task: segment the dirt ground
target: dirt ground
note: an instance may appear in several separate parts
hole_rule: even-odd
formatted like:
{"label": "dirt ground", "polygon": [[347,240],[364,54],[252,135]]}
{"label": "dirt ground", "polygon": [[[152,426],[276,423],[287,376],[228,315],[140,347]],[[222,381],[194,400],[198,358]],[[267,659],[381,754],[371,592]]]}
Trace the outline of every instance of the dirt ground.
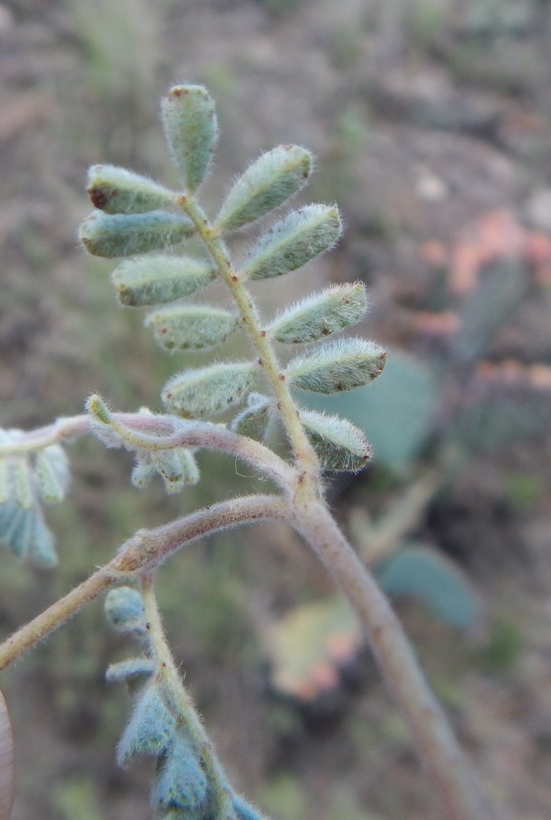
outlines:
{"label": "dirt ground", "polygon": [[[111,265],[85,257],[76,238],[78,223],[90,209],[85,193],[86,168],[97,161],[123,165],[172,184],[158,117],[158,100],[172,82],[203,82],[217,101],[221,135],[213,177],[204,195],[213,208],[237,173],[262,151],[280,143],[301,143],[316,153],[316,173],[303,201],[339,202],[346,229],[344,240],[306,276],[292,275],[288,289],[268,284],[258,299],[269,309],[312,291],[316,283],[364,280],[373,305],[360,333],[393,348],[407,351],[439,373],[440,399],[426,443],[402,471],[379,463],[352,481],[335,481],[329,492],[345,529],[358,506],[377,510],[419,474],[450,456],[459,417],[464,436],[475,428],[469,411],[482,396],[492,402],[488,432],[499,440],[492,448],[476,440],[453,474],[421,509],[405,535],[424,539],[458,563],[483,601],[481,623],[466,634],[442,624],[409,602],[397,603],[421,662],[489,792],[502,803],[505,819],[542,820],[551,816],[551,409],[551,4],[534,0],[276,0],[16,0],[0,3],[0,226],[2,294],[0,301],[0,400],[2,426],[28,428],[79,412],[90,392],[101,392],[120,410],[157,406],[159,391],[175,363],[156,350],[138,318],[117,308],[108,279]],[[255,613],[282,614],[299,602],[330,595],[332,585],[288,533],[272,530],[206,545],[161,574],[167,627],[177,656],[234,782],[271,816],[284,820],[424,820],[441,816],[405,733],[365,650],[341,672],[338,685],[306,702],[273,691],[263,641],[254,627]],[[117,771],[112,752],[126,716],[126,697],[104,685],[104,668],[129,650],[104,627],[100,604],[93,605],[5,676],[2,686],[12,715],[17,747],[17,796],[12,820],[128,820],[149,819],[147,763]],[[0,634],[2,638],[82,579],[138,527],[159,523],[181,513],[180,502],[155,490],[145,503],[128,484],[129,461],[87,441],[71,449],[74,483],[69,502],[49,515],[63,561],[54,574],[34,571],[3,550],[0,574]],[[233,468],[209,459],[202,489],[181,503],[189,507],[225,496]],[[507,270],[518,271],[517,290],[507,290]],[[518,413],[507,428],[511,402]]]}

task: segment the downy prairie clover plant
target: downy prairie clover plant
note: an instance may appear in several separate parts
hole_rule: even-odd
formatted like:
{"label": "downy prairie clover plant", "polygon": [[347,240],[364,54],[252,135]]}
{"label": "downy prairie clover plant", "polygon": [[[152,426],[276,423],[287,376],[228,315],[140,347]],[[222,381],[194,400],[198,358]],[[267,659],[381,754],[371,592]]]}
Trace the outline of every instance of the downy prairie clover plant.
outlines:
{"label": "downy prairie clover plant", "polygon": [[[376,343],[361,338],[335,335],[360,321],[368,307],[364,285],[355,283],[327,287],[273,317],[263,318],[252,297],[248,283],[286,275],[331,249],[340,237],[341,223],[336,205],[312,204],[285,213],[267,230],[262,220],[283,206],[307,184],[313,164],[310,152],[296,145],[281,145],[257,158],[235,182],[214,218],[202,208],[199,197],[218,135],[214,102],[202,85],[173,86],[161,104],[164,132],[180,181],[175,191],[136,173],[107,164],[90,168],[88,192],[95,209],[80,227],[80,239],[89,254],[120,260],[111,277],[121,305],[149,309],[144,322],[167,351],[218,348],[233,332],[247,333],[251,352],[247,359],[223,361],[178,372],[164,386],[161,396],[166,412],[113,412],[99,395],[89,397],[85,415],[57,420],[51,426],[27,433],[5,430],[0,439],[0,537],[11,550],[47,565],[55,563],[53,540],[42,515],[40,501],[61,502],[69,477],[62,441],[93,432],[106,446],[131,450],[136,461],[130,480],[141,489],[158,473],[170,494],[199,481],[198,452],[208,448],[242,459],[274,482],[279,492],[239,497],[218,503],[157,528],[139,531],[122,545],[112,560],[0,646],[0,672],[94,597],[108,589],[105,612],[115,628],[131,634],[142,644],[142,656],[110,667],[107,678],[128,683],[134,710],[116,751],[119,764],[128,765],[136,755],[149,755],[158,761],[151,796],[158,817],[203,820],[253,820],[260,815],[232,789],[179,676],[164,637],[154,593],[155,568],[180,549],[209,534],[256,521],[280,520],[295,528],[348,596],[389,688],[399,707],[447,820],[473,820],[495,816],[419,668],[402,629],[389,604],[333,520],[323,496],[322,471],[360,471],[371,455],[363,433],[345,419],[302,408],[298,397],[305,391],[328,394],[351,390],[375,380],[385,366],[385,351]],[[221,279],[232,298],[231,310],[188,298]],[[267,430],[278,424],[287,437],[291,456],[286,460],[263,443]],[[232,254],[232,234],[253,225],[259,234],[241,259]],[[186,241],[193,237],[203,253],[193,256],[186,253]],[[227,425],[210,421],[228,410],[234,413]]]}

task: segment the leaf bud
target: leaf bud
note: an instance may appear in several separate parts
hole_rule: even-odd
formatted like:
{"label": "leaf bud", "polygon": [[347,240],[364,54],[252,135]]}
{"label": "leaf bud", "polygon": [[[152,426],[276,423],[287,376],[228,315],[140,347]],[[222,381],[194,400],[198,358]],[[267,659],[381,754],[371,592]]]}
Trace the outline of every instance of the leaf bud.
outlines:
{"label": "leaf bud", "polygon": [[164,304],[189,295],[206,286],[216,277],[215,267],[205,261],[186,257],[174,257],[166,255],[154,255],[141,258],[128,260],[120,264],[112,274],[112,279],[117,291],[118,298],[122,305],[136,307]]}
{"label": "leaf bud", "polygon": [[211,161],[213,148],[218,137],[218,128],[214,102],[204,87],[199,85],[179,85],[171,88],[162,103],[162,118],[166,139],[174,162],[181,174],[188,193],[192,193],[203,181]]}
{"label": "leaf bud", "polygon": [[196,485],[200,479],[199,467],[193,454],[189,449],[184,448],[180,448],[176,451],[180,460],[185,485]]}
{"label": "leaf bud", "polygon": [[221,413],[244,400],[252,384],[254,365],[249,362],[230,362],[194,369],[189,369],[169,380],[162,392],[162,400],[171,412],[187,418],[206,418]]}
{"label": "leaf bud", "polygon": [[118,631],[142,634],[146,632],[145,613],[141,596],[137,590],[127,586],[123,586],[110,590],[106,595],[104,607],[106,616],[114,628]]}
{"label": "leaf bud", "polygon": [[223,342],[238,326],[238,317],[228,311],[218,308],[200,305],[174,305],[150,313],[145,320],[145,324],[152,327],[156,341],[167,350],[196,350],[211,347]]}
{"label": "leaf bud", "polygon": [[362,432],[349,421],[337,416],[312,411],[300,410],[300,419],[320,460],[322,466],[324,470],[356,472],[360,470],[370,458],[372,453],[371,448]]}
{"label": "leaf bud", "polygon": [[124,257],[166,248],[179,243],[193,234],[194,228],[190,220],[186,217],[159,210],[135,214],[107,214],[100,210],[95,210],[85,219],[80,228],[79,236],[87,251],[93,255],[106,258]]}
{"label": "leaf bud", "polygon": [[386,359],[386,353],[378,344],[358,338],[349,338],[332,341],[290,362],[286,372],[294,387],[318,393],[329,394],[350,390],[369,383],[382,372]]}
{"label": "leaf bud", "polygon": [[149,463],[138,461],[133,468],[131,475],[131,482],[137,489],[143,489],[147,487],[156,472],[155,466]]}
{"label": "leaf bud", "polygon": [[281,145],[262,155],[250,165],[240,178],[234,184],[221,208],[216,227],[218,231],[232,231],[265,216],[281,205],[305,186],[311,169],[312,159],[310,152],[298,146],[290,145]]}
{"label": "leaf bud", "polygon": [[107,405],[101,397],[97,394],[93,394],[85,403],[85,408],[90,415],[92,431],[107,447],[117,448],[121,446],[121,439],[119,434],[115,432],[112,426],[112,415]]}
{"label": "leaf bud", "polygon": [[303,300],[276,317],[269,328],[270,334],[279,341],[285,343],[306,343],[316,341],[356,323],[361,319],[367,308],[367,299],[364,285],[359,283],[332,286]]}
{"label": "leaf bud", "polygon": [[108,214],[139,214],[172,206],[176,203],[177,194],[145,177],[122,168],[110,165],[94,165],[89,170],[87,191],[94,206]]}
{"label": "leaf bud", "polygon": [[248,253],[241,276],[245,279],[263,279],[276,277],[300,268],[315,257],[334,246],[340,235],[342,228],[338,210],[335,206],[329,206],[313,204],[290,213],[261,237]]}

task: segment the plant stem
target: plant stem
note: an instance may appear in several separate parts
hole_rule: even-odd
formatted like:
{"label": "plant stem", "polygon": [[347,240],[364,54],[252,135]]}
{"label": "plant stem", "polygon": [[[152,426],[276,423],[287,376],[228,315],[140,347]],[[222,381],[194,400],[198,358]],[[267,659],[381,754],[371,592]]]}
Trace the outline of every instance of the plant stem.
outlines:
{"label": "plant stem", "polygon": [[255,348],[259,356],[259,361],[278,401],[278,406],[294,452],[296,464],[300,466],[303,478],[297,485],[297,496],[306,497],[319,497],[320,489],[319,475],[320,471],[318,458],[299,419],[299,413],[270,340],[262,328],[259,316],[249,291],[233,270],[228,251],[199,206],[193,198],[180,197],[179,203],[194,224],[199,235],[205,244],[223,280],[231,292]]}
{"label": "plant stem", "polygon": [[90,432],[90,418],[86,415],[80,415],[72,417],[58,419],[53,424],[24,433],[21,438],[9,444],[0,444],[0,457],[3,457],[37,451],[49,446]]}
{"label": "plant stem", "polygon": [[54,603],[34,619],[11,635],[0,647],[0,673],[26,652],[33,648],[48,635],[70,618],[87,603],[115,582],[115,578],[106,574],[104,570],[100,569],[72,590],[65,596]]}
{"label": "plant stem", "polygon": [[[184,447],[213,450],[231,455],[241,459],[270,478],[282,488],[288,491],[295,479],[295,469],[263,444],[219,426],[199,421],[186,421],[169,416],[123,413],[112,413],[113,429],[130,450],[135,447],[152,451],[174,449]],[[0,445],[0,458],[37,451],[62,441],[93,432],[101,433],[94,427],[89,413],[72,417],[58,420],[53,424],[25,433],[14,443]]]}
{"label": "plant stem", "polygon": [[141,530],[123,544],[115,558],[27,624],[11,635],[0,647],[0,672],[37,644],[99,594],[126,576],[152,568],[183,547],[205,536],[242,524],[262,520],[286,520],[288,516],[288,505],[276,496],[265,496],[257,495],[219,503],[167,525],[150,530]]}
{"label": "plant stem", "polygon": [[357,614],[371,649],[375,656],[384,678],[414,739],[417,750],[439,794],[445,813],[446,820],[498,820],[497,811],[484,795],[476,777],[458,744],[444,712],[431,690],[420,669],[410,644],[387,599],[340,531],[324,503],[311,503],[309,509],[295,510],[295,528],[305,539],[345,593]]}
{"label": "plant stem", "polygon": [[154,590],[153,573],[149,572],[142,576],[142,595],[149,636],[153,650],[160,667],[159,677],[174,704],[175,710],[180,717],[188,732],[192,742],[201,757],[208,782],[213,789],[216,809],[213,813],[216,817],[222,817],[226,820],[237,820],[231,797],[231,792],[226,783],[223,770],[217,758],[212,744],[207,737],[189,694],[183,684],[165,636]]}

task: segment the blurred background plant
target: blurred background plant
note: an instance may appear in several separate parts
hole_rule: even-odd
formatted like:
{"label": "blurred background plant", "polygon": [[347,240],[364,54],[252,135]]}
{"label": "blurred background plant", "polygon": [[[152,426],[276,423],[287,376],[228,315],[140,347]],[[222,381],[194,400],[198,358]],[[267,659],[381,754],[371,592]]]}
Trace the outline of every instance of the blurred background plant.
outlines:
{"label": "blurred background plant", "polygon": [[[213,205],[245,162],[279,141],[309,145],[321,159],[308,198],[339,202],[345,216],[345,240],[319,268],[320,283],[364,280],[373,305],[363,332],[394,348],[377,388],[340,397],[338,410],[364,428],[376,451],[371,469],[350,483],[332,479],[329,492],[339,517],[396,602],[436,689],[489,785],[519,816],[539,820],[551,811],[548,773],[551,726],[548,595],[551,587],[549,406],[551,351],[549,308],[551,208],[548,4],[530,0],[325,1],[179,0],[86,3],[82,0],[22,0],[0,3],[0,154],[4,194],[0,208],[3,290],[0,330],[2,426],[34,427],[60,414],[78,413],[90,392],[103,392],[120,409],[150,404],[174,368],[130,311],[118,311],[107,277],[110,266],[89,262],[76,246],[76,227],[89,208],[84,193],[85,169],[96,161],[110,161],[170,181],[155,102],[172,81],[204,82],[217,99],[222,135],[215,179],[205,194]],[[406,751],[405,731],[386,699],[349,616],[324,575],[285,528],[274,527],[255,535],[230,534],[177,557],[159,581],[169,637],[234,782],[280,818],[427,818],[431,799]],[[81,817],[146,820],[150,812],[140,767],[121,773],[112,760],[125,696],[103,684],[104,669],[123,646],[105,630],[100,604],[90,606],[8,676],[5,692],[18,740],[18,796],[13,819]],[[168,500],[158,488],[145,498],[128,485],[129,460],[82,439],[70,451],[75,474],[70,501],[47,515],[65,557],[63,575],[23,569],[9,553],[2,554],[0,625],[6,635],[103,562],[136,527],[155,525],[226,494],[229,481],[251,489],[259,477],[236,474],[234,461],[202,456],[201,467],[208,480]],[[289,275],[285,294],[268,282],[258,294],[270,308],[312,289],[311,276]]]}

